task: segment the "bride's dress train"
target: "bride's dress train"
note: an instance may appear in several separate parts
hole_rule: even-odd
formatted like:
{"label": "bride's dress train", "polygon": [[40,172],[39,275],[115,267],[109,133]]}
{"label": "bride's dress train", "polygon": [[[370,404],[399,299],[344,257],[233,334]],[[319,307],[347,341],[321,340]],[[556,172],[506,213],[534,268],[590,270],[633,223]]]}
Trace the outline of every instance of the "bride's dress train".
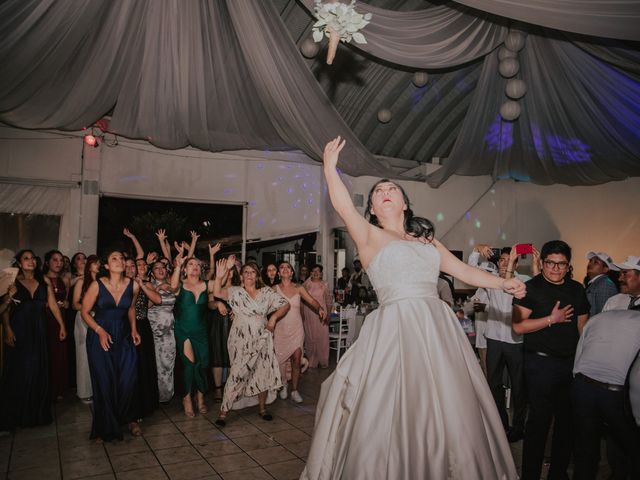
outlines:
{"label": "bride's dress train", "polygon": [[439,480],[448,479],[471,480],[509,480],[517,478],[514,462],[494,401],[470,344],[452,310],[438,298],[436,286],[440,261],[439,253],[433,245],[407,241],[394,241],[382,249],[369,264],[368,274],[377,291],[380,307],[366,318],[358,339],[341,360],[335,371],[323,384],[317,410],[313,439],[302,479],[376,479]]}

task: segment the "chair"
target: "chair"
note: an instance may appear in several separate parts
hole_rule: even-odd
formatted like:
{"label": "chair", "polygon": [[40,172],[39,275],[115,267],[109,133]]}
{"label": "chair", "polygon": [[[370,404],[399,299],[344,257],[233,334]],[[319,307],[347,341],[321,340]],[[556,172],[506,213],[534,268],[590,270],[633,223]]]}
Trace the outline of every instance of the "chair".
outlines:
{"label": "chair", "polygon": [[342,350],[346,350],[350,347],[354,340],[355,334],[355,327],[357,308],[349,306],[345,307],[339,306],[335,331],[330,331],[329,336],[329,350],[336,350],[336,362],[339,362]]}

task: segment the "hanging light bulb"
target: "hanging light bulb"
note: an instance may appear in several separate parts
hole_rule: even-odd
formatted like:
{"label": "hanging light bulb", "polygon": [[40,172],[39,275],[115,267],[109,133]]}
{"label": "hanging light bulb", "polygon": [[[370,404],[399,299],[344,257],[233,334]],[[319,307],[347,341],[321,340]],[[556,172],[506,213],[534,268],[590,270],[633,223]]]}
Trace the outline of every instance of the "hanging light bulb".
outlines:
{"label": "hanging light bulb", "polygon": [[94,147],[98,147],[98,142],[96,137],[92,134],[89,134],[84,137],[84,142],[89,146]]}

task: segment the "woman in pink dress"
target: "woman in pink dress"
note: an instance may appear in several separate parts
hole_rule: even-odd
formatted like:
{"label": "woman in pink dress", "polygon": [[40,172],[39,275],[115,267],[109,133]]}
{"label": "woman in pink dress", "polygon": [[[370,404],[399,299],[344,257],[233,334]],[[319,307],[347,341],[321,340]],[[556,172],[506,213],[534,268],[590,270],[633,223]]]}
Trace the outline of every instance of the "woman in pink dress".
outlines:
{"label": "woman in pink dress", "polygon": [[[303,313],[303,321],[305,337],[305,348],[306,356],[309,361],[309,368],[315,368],[319,366],[327,369],[329,361],[329,344],[328,315],[323,319],[312,309],[304,304]],[[331,291],[327,283],[322,280],[323,267],[317,263],[311,269],[311,275],[304,283],[304,287],[314,299],[318,302],[325,312],[329,312],[332,306],[332,302]]]}
{"label": "woman in pink dress", "polygon": [[290,302],[290,310],[276,325],[274,333],[274,346],[284,386],[280,392],[280,398],[284,399],[288,397],[287,381],[291,378],[292,384],[291,398],[295,402],[300,404],[303,400],[298,391],[298,385],[301,372],[302,360],[302,353],[305,335],[301,312],[301,300],[312,307],[323,322],[327,317],[326,311],[317,300],[312,297],[302,285],[295,283],[293,278],[294,270],[290,263],[282,262],[279,266],[280,283],[273,288]]}

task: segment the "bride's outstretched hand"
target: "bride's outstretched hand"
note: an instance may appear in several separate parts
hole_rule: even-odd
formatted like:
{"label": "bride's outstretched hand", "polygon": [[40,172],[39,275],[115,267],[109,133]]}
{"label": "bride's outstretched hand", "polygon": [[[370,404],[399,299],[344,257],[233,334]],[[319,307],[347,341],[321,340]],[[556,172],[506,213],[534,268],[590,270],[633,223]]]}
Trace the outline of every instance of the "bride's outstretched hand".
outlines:
{"label": "bride's outstretched hand", "polygon": [[323,155],[323,162],[326,167],[336,168],[338,160],[340,151],[345,147],[346,141],[339,136],[334,139],[326,144]]}
{"label": "bride's outstretched hand", "polygon": [[523,298],[526,294],[526,287],[524,283],[520,280],[516,278],[511,278],[503,281],[503,290],[508,293],[519,299]]}

